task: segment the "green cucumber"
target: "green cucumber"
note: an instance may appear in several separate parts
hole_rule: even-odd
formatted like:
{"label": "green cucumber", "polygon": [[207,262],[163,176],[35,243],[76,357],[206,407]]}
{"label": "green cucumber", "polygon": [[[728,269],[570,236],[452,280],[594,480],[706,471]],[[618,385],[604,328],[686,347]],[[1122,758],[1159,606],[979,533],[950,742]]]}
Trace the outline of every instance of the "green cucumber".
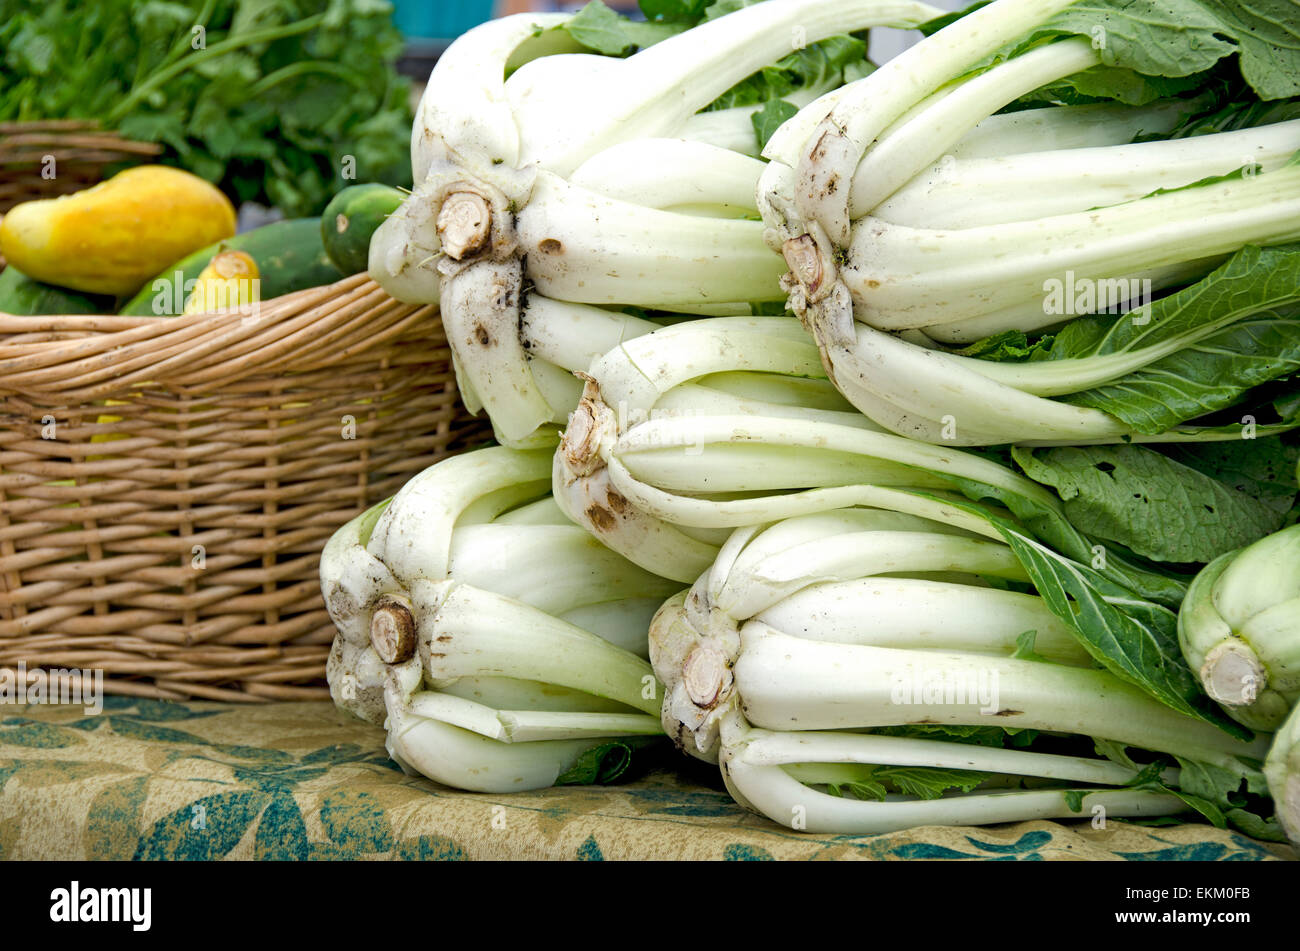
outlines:
{"label": "green cucumber", "polygon": [[114,297],[85,293],[40,282],[28,277],[9,264],[0,274],[0,312],[19,316],[97,314],[111,314],[114,309]]}
{"label": "green cucumber", "polygon": [[171,266],[144,286],[121,311],[122,315],[170,316],[182,313],[188,290],[218,251],[239,250],[249,254],[257,264],[260,278],[260,300],[265,301],[295,291],[332,283],[345,276],[329,260],[322,244],[320,218],[305,218],[277,222],[240,234],[196,252]]}
{"label": "green cucumber", "polygon": [[383,184],[361,184],[347,187],[335,195],[326,207],[321,217],[321,236],[327,254],[336,267],[346,276],[367,271],[370,241],[375,231],[405,200],[406,195],[397,189]]}

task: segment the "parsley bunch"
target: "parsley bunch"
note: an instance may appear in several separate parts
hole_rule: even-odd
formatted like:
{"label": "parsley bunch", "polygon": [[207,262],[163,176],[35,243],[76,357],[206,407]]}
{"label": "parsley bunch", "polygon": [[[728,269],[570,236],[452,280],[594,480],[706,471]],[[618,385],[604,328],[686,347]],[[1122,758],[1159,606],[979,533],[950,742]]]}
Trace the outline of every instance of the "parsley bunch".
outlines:
{"label": "parsley bunch", "polygon": [[412,121],[408,83],[393,68],[402,46],[387,0],[101,0],[89,5],[70,0],[0,0],[0,121],[93,117],[130,138],[164,144],[164,160],[215,182],[236,201],[252,200],[279,207],[289,218],[319,213],[334,192],[352,180],[410,185],[409,136]]}

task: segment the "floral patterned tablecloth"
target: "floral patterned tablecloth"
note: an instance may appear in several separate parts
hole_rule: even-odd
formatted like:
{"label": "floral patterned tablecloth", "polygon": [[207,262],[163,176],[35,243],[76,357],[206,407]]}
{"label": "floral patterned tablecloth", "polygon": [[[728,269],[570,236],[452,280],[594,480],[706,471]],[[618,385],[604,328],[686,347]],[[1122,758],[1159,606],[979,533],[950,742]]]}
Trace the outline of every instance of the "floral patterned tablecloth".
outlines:
{"label": "floral patterned tablecloth", "polygon": [[1251,860],[1297,857],[1291,849],[1202,825],[1148,828],[1113,821],[1100,831],[1087,822],[1032,822],[985,828],[924,828],[873,837],[796,834],[736,806],[722,790],[690,783],[663,769],[615,787],[569,787],[515,795],[465,794],[402,773],[384,752],[383,733],[321,702],[238,706],[214,703],[173,703],[111,696],[100,714],[89,717],[78,707],[0,705],[0,858],[9,859],[682,859],[1184,859]]}

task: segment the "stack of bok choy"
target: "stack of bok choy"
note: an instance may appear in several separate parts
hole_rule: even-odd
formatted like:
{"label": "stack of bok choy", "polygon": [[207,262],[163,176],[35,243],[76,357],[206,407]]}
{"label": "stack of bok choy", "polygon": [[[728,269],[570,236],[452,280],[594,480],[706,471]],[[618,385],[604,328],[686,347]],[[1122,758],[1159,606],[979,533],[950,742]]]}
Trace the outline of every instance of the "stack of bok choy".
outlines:
{"label": "stack of bok choy", "polygon": [[[993,0],[956,15],[900,0],[654,0],[636,22],[593,2],[576,14],[517,15],[488,23],[454,42],[432,73],[411,135],[415,190],[373,238],[369,274],[397,299],[439,304],[466,406],[487,412],[502,445],[438,463],[332,538],[322,560],[322,587],[338,633],[328,675],[336,703],[387,729],[390,753],[404,767],[456,787],[495,792],[610,779],[659,736],[712,763],[737,801],[793,829],[847,833],[1044,818],[1204,819],[1266,840],[1300,834],[1300,623],[1296,563],[1300,398],[1300,4],[1266,0],[1246,8],[1216,0]],[[878,69],[866,59],[867,29],[920,27],[926,38]]]}

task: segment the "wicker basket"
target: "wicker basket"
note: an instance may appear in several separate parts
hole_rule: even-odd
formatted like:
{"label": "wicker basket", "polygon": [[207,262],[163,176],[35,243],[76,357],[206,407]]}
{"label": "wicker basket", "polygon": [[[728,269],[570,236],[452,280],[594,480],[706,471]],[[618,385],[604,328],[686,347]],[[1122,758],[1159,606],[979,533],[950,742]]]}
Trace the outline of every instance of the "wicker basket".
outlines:
{"label": "wicker basket", "polygon": [[264,303],[258,316],[231,312],[170,318],[111,316],[16,317],[0,314],[0,666],[103,670],[105,691],[161,698],[195,697],[247,701],[328,696],[322,678],[333,629],[320,597],[317,574],[320,548],[337,527],[443,456],[489,438],[487,424],[468,417],[458,400],[448,349],[435,308],[394,302],[363,274]]}
{"label": "wicker basket", "polygon": [[[108,166],[145,161],[162,153],[162,146],[125,139],[115,132],[102,130],[96,122],[87,120],[51,120],[25,123],[0,123],[0,215],[20,202],[52,197],[77,191],[101,181]],[[43,174],[47,166],[47,157],[54,158],[53,175]]]}

